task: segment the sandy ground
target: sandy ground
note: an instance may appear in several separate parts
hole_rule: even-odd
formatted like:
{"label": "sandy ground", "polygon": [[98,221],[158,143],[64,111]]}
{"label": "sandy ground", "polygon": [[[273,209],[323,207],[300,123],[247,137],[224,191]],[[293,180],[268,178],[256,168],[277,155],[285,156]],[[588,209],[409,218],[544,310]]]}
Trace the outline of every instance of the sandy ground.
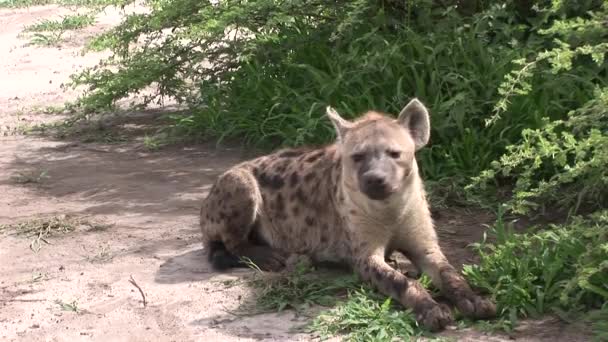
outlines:
{"label": "sandy ground", "polygon": [[[31,238],[0,231],[0,339],[4,341],[216,341],[261,340],[289,341],[310,340],[311,336],[291,330],[304,322],[291,312],[240,317],[231,314],[249,294],[249,288],[237,286],[227,287],[221,281],[240,278],[245,271],[218,274],[211,271],[199,241],[197,217],[200,201],[219,172],[245,158],[242,151],[202,144],[170,147],[155,151],[145,150],[139,137],[153,129],[160,112],[134,113],[111,124],[110,133],[123,135],[119,143],[85,142],[80,139],[57,140],[50,137],[18,134],[23,129],[39,123],[60,120],[60,115],[43,113],[42,108],[75,99],[77,93],[59,89],[71,73],[96,63],[108,52],[80,55],[80,48],[88,38],[120,22],[120,12],[112,11],[100,14],[95,25],[71,34],[57,47],[29,46],[27,38],[17,37],[24,26],[43,18],[57,18],[74,10],[55,6],[0,10],[0,69],[0,224],[16,223],[36,216],[71,215],[107,225],[99,227],[82,226],[74,232],[49,239],[37,253],[30,248]],[[443,246],[452,261],[458,264],[474,260],[466,245],[481,238],[488,217],[453,211],[438,212],[437,220]],[[443,334],[462,341],[502,341],[512,339],[527,341],[583,341],[587,339],[571,327],[566,327],[551,319],[527,322],[511,336],[489,335],[472,330],[450,331]],[[142,289],[148,302],[145,308],[138,290],[129,282],[131,276]],[[68,311],[58,303],[76,303],[79,312]],[[33,183],[23,184],[18,181],[24,174],[37,179]]]}

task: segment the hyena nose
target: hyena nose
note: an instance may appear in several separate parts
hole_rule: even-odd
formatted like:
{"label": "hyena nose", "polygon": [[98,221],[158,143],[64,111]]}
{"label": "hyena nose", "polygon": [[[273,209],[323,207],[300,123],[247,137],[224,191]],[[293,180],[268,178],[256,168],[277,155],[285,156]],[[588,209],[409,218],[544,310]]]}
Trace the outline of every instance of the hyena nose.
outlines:
{"label": "hyena nose", "polygon": [[369,174],[364,176],[364,181],[367,188],[374,189],[381,188],[385,187],[386,183],[386,181],[384,177],[380,175],[374,174]]}

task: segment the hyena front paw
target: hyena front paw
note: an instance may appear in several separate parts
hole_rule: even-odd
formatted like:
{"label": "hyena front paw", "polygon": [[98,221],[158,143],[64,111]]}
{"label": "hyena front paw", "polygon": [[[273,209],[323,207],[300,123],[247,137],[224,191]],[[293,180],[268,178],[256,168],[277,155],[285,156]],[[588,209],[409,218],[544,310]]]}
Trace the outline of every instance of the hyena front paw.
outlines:
{"label": "hyena front paw", "polygon": [[449,307],[443,304],[434,303],[431,305],[426,306],[422,309],[418,310],[416,316],[417,322],[427,329],[432,332],[440,331],[453,321],[452,313]]}
{"label": "hyena front paw", "polygon": [[476,294],[471,291],[466,291],[456,298],[455,304],[458,309],[465,317],[477,319],[485,319],[492,318],[496,316],[496,307],[495,303],[488,299],[480,296]]}
{"label": "hyena front paw", "polygon": [[266,246],[248,246],[244,251],[243,256],[250,259],[257,267],[264,271],[277,272],[284,269],[287,259],[287,255],[279,251]]}

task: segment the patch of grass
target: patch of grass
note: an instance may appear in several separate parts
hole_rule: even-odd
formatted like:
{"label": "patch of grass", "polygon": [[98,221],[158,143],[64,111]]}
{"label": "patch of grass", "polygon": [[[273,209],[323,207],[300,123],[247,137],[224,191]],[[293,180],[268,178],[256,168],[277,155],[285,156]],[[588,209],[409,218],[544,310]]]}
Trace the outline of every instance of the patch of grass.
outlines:
{"label": "patch of grass", "polygon": [[29,171],[18,172],[14,175],[10,177],[15,183],[20,184],[39,184],[50,177],[47,170],[33,170]]}
{"label": "patch of grass", "polygon": [[0,135],[3,136],[12,136],[21,135],[29,133],[33,129],[30,125],[26,124],[18,124],[16,125],[8,125],[0,126]]}
{"label": "patch of grass", "polygon": [[103,33],[99,35],[88,41],[83,49],[83,54],[89,51],[93,51],[97,52],[105,50],[110,49],[117,43],[117,37],[111,33],[111,31],[105,34]]}
{"label": "patch of grass", "polygon": [[126,135],[121,133],[119,128],[100,120],[89,120],[84,117],[71,117],[67,119],[48,124],[41,124],[32,128],[29,132],[45,135],[49,135],[56,139],[74,139],[84,143],[93,143],[116,144],[129,141],[131,139]]}
{"label": "patch of grass", "polygon": [[62,19],[58,20],[45,19],[34,24],[25,27],[22,34],[30,34],[30,43],[35,45],[48,46],[53,46],[60,43],[65,33],[72,30],[77,30],[92,25],[95,21],[96,11],[87,13],[64,16]]}
{"label": "patch of grass", "polygon": [[66,105],[60,105],[38,106],[34,106],[29,109],[28,112],[38,114],[48,114],[52,115],[67,114],[68,110],[68,104],[64,104]]}
{"label": "patch of grass", "polygon": [[394,305],[391,299],[365,287],[349,290],[348,299],[327,312],[322,313],[316,317],[310,327],[311,331],[317,334],[323,339],[338,335],[345,334],[344,341],[392,341],[396,338],[408,340],[416,336],[420,336],[424,333],[418,326],[414,316],[410,310],[405,310],[399,305]]}
{"label": "patch of grass", "polygon": [[339,300],[346,297],[347,289],[355,287],[359,284],[359,280],[352,274],[344,274],[337,276],[333,273],[313,272],[314,268],[307,262],[301,262],[296,264],[293,271],[285,273],[279,273],[275,274],[262,272],[258,269],[249,283],[255,290],[254,302],[248,302],[243,305],[242,310],[250,312],[266,312],[281,311],[287,309],[293,309],[301,314],[314,305],[318,305],[326,307],[334,305]]}
{"label": "patch of grass", "polygon": [[102,130],[98,131],[91,131],[83,132],[78,135],[79,140],[85,143],[92,143],[92,142],[108,144],[116,144],[125,142],[129,140],[129,138],[123,135],[118,132],[109,130]]}
{"label": "patch of grass", "polygon": [[45,19],[34,24],[26,26],[22,32],[45,32],[58,31],[77,30],[92,25],[95,21],[95,13],[85,13],[83,14],[77,14],[65,16],[61,20],[57,20]]}
{"label": "patch of grass", "polygon": [[110,261],[113,259],[114,255],[113,255],[109,244],[102,245],[104,246],[99,247],[95,254],[87,256],[86,258],[88,262],[95,263],[105,263]]}
{"label": "patch of grass", "polygon": [[[362,282],[354,273],[325,269],[316,269],[307,261],[299,261],[292,270],[279,273],[263,273],[253,264],[249,265],[256,271],[251,279],[245,282],[254,288],[254,296],[251,301],[245,301],[240,308],[242,312],[249,314],[280,311],[293,308],[297,314],[314,317],[304,329],[322,338],[345,334],[345,341],[391,341],[395,338],[407,339],[428,334],[418,326],[412,313]],[[433,294],[437,294],[428,276],[423,275],[418,281]],[[329,309],[318,314],[319,307]],[[228,285],[234,285],[232,280]]]}
{"label": "patch of grass", "polygon": [[38,252],[42,248],[43,244],[49,244],[48,238],[70,233],[75,231],[79,228],[84,227],[92,228],[100,224],[86,219],[70,215],[56,215],[58,216],[41,217],[37,217],[29,219],[16,223],[0,225],[0,231],[8,231],[15,235],[31,238],[30,247],[31,251]]}

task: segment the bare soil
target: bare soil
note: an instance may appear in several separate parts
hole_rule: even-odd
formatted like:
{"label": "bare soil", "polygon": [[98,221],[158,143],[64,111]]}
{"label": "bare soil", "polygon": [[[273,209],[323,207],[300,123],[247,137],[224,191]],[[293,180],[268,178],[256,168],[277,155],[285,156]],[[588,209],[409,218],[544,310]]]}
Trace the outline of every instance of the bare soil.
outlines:
{"label": "bare soil", "polygon": [[[60,46],[44,47],[29,45],[27,38],[18,37],[23,27],[43,18],[57,18],[75,10],[56,6],[42,6],[23,9],[0,9],[0,225],[24,221],[39,216],[70,215],[95,222],[97,226],[81,226],[72,232],[48,238],[37,252],[29,247],[33,238],[0,230],[0,339],[4,341],[156,341],[311,340],[311,335],[291,331],[306,322],[291,312],[240,317],[230,314],[251,292],[244,286],[227,287],[223,282],[241,277],[247,270],[221,274],[212,272],[204,256],[197,225],[199,205],[217,174],[246,157],[245,151],[208,144],[175,145],[155,151],[147,149],[141,138],[154,130],[163,111],[131,113],[86,130],[79,136],[61,140],[48,136],[19,134],[36,124],[61,120],[64,116],[44,113],[42,108],[75,99],[77,92],[59,89],[74,71],[97,63],[108,52],[79,54],[84,41],[120,22],[120,11],[109,10],[99,15],[94,26],[68,34]],[[446,253],[455,264],[473,262],[474,258],[467,244],[480,240],[490,216],[475,212],[444,210],[438,213],[437,224]],[[511,336],[484,333],[469,329],[447,331],[442,334],[463,341],[583,341],[588,339],[583,333],[552,318],[526,322]],[[145,308],[139,290],[129,282],[131,276],[144,293],[147,304]]]}

